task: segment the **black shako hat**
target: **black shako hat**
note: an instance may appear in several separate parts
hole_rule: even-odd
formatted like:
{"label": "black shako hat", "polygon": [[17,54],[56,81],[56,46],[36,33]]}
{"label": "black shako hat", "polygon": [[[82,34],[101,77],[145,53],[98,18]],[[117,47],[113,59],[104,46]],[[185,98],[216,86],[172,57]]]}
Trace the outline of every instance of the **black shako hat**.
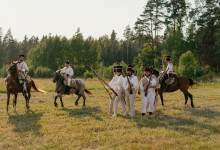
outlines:
{"label": "black shako hat", "polygon": [[128,65],[127,70],[127,71],[131,71],[133,73],[134,72],[133,67],[132,65]]}
{"label": "black shako hat", "polygon": [[20,59],[20,57],[24,57],[24,54],[20,54],[19,57]]}
{"label": "black shako hat", "polygon": [[152,68],[148,67],[144,67],[144,71],[152,72]]}
{"label": "black shako hat", "polygon": [[70,61],[68,60],[67,59],[66,64],[70,64]]}
{"label": "black shako hat", "polygon": [[116,72],[120,72],[121,74],[122,70],[122,66],[116,66]]}
{"label": "black shako hat", "polygon": [[113,72],[117,72],[116,71],[117,66],[114,66]]}
{"label": "black shako hat", "polygon": [[171,56],[166,56],[166,61],[171,61]]}

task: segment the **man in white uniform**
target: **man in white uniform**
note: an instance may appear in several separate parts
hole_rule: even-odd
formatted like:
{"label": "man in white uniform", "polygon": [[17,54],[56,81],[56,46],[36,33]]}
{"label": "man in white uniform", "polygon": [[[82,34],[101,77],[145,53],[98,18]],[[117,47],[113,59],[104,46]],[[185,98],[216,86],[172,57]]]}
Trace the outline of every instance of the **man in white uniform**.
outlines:
{"label": "man in white uniform", "polygon": [[132,118],[135,117],[135,112],[134,101],[136,94],[136,90],[138,86],[138,78],[134,75],[132,74],[136,71],[133,70],[133,66],[132,65],[128,65],[127,72],[127,77],[124,78],[124,82],[123,85],[125,92],[126,98],[126,102],[127,102],[130,114],[130,115]]}
{"label": "man in white uniform", "polygon": [[[114,67],[113,71],[114,75],[112,79],[109,84],[109,85],[111,88],[114,84],[115,83],[117,82],[118,75],[117,77],[116,70],[117,66],[114,66]],[[116,98],[116,95],[114,94],[111,100],[109,108],[109,114],[112,114],[113,110],[113,105]],[[123,94],[121,101],[120,99],[121,107],[121,109],[124,114],[126,112],[123,112],[122,104],[123,105],[122,103],[125,103],[123,102],[124,100],[124,91]],[[113,90],[117,93],[118,93],[118,89],[116,86]],[[108,86],[105,87],[108,88]]]}
{"label": "man in white uniform", "polygon": [[124,95],[123,82],[123,76],[121,75],[122,71],[122,66],[117,66],[116,69],[117,79],[116,77],[116,82],[114,82],[114,83],[110,85],[110,87],[117,90],[117,95],[114,101],[114,112],[113,116],[117,116],[117,112],[119,100],[121,103],[122,109],[123,111],[121,112],[125,114],[126,116],[127,114],[126,109],[125,102],[122,100]]}
{"label": "man in white uniform", "polygon": [[146,114],[147,110],[146,111],[147,107],[147,103],[149,103],[149,115],[153,115],[152,114],[154,110],[154,102],[156,94],[155,90],[157,83],[154,77],[152,76],[151,71],[152,71],[151,68],[147,67],[144,68],[144,72],[145,76],[142,79],[140,84],[140,88],[143,92],[142,99],[142,116],[144,116]]}
{"label": "man in white uniform", "polygon": [[[20,54],[19,56],[18,65],[18,77],[19,83],[23,85],[23,91],[26,92],[27,92],[26,84],[30,84],[31,80],[29,76],[27,74],[29,71],[27,64],[24,62],[24,54]],[[5,80],[7,83],[8,81],[10,76],[8,75]]]}
{"label": "man in white uniform", "polygon": [[167,86],[165,82],[165,79],[166,81],[169,77],[173,76],[173,68],[174,68],[172,63],[171,62],[171,56],[167,56],[166,59],[167,66],[166,70],[165,74],[166,73],[164,76],[164,77],[161,83],[162,91],[164,92],[166,90]]}
{"label": "man in white uniform", "polygon": [[67,60],[64,68],[62,69],[65,73],[65,77],[63,78],[65,78],[65,82],[67,82],[66,85],[66,89],[65,93],[68,94],[70,94],[70,89],[72,78],[72,77],[74,74],[73,70],[70,65],[70,61],[68,60]]}

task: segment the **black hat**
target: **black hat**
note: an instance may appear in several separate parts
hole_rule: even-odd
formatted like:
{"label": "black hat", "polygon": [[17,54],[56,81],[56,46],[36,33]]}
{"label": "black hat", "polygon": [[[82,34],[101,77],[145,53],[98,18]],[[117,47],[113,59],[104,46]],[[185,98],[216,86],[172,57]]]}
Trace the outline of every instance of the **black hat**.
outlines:
{"label": "black hat", "polygon": [[166,61],[171,61],[171,56],[166,56]]}
{"label": "black hat", "polygon": [[70,64],[70,61],[68,60],[67,59],[66,64]]}
{"label": "black hat", "polygon": [[117,72],[116,71],[117,66],[114,66],[113,72]]}
{"label": "black hat", "polygon": [[132,65],[128,65],[127,70],[128,71],[134,72],[133,67]]}
{"label": "black hat", "polygon": [[116,66],[116,72],[120,72],[121,74],[122,70],[122,66]]}
{"label": "black hat", "polygon": [[19,57],[20,59],[20,57],[24,57],[24,54],[20,54]]}
{"label": "black hat", "polygon": [[144,71],[152,72],[152,68],[148,67],[144,67]]}

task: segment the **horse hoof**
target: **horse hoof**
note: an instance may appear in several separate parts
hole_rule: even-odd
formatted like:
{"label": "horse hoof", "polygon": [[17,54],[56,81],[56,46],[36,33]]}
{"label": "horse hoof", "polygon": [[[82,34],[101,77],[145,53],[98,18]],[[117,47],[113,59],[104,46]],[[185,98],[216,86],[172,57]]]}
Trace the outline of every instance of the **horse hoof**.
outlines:
{"label": "horse hoof", "polygon": [[87,106],[85,105],[84,103],[83,107]]}
{"label": "horse hoof", "polygon": [[8,114],[8,111],[6,109],[6,114]]}
{"label": "horse hoof", "polygon": [[61,105],[61,107],[64,107],[64,105]]}
{"label": "horse hoof", "polygon": [[194,105],[191,105],[192,108],[194,108]]}
{"label": "horse hoof", "polygon": [[54,106],[57,107],[57,103],[54,103]]}
{"label": "horse hoof", "polygon": [[78,103],[75,103],[75,106],[78,106]]}

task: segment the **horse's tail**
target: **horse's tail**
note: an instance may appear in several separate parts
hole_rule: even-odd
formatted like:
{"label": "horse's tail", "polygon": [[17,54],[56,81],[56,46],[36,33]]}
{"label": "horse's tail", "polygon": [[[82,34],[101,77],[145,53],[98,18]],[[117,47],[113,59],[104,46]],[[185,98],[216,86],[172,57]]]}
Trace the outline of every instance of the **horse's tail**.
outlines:
{"label": "horse's tail", "polygon": [[92,96],[92,92],[91,92],[87,89],[85,89],[85,91],[87,94],[91,94]]}
{"label": "horse's tail", "polygon": [[191,86],[195,84],[196,82],[195,80],[195,83],[192,79],[188,78],[189,81]]}
{"label": "horse's tail", "polygon": [[33,89],[35,91],[43,93],[48,93],[45,91],[37,88],[34,81],[33,80],[32,78],[31,80],[31,89]]}

